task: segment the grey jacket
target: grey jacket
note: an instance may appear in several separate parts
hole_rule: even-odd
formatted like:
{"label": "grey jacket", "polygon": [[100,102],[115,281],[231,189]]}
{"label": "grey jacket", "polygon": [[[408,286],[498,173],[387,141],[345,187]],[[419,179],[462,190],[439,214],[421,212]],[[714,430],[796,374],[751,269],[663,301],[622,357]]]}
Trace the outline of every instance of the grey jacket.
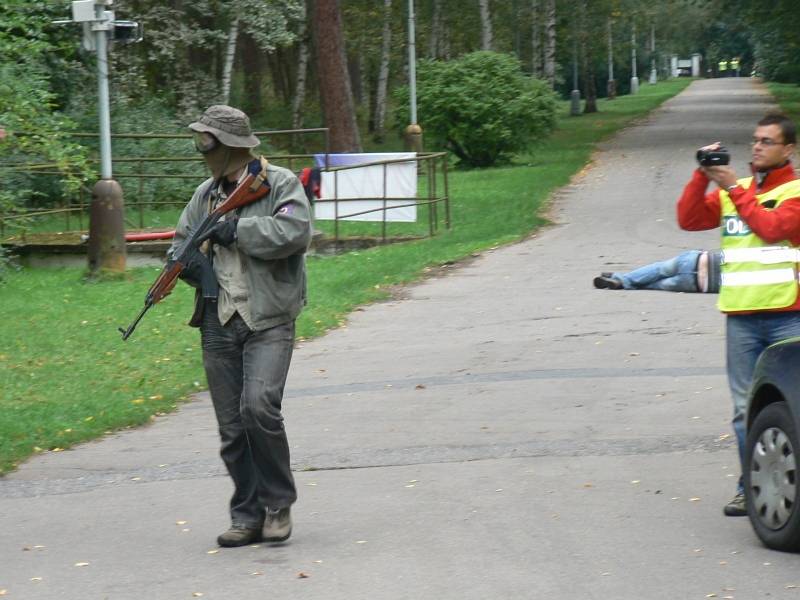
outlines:
{"label": "grey jacket", "polygon": [[[265,197],[239,209],[236,246],[240,256],[248,290],[248,303],[253,329],[262,330],[294,320],[304,307],[306,295],[305,253],[310,243],[312,230],[310,207],[305,193],[298,179],[291,171],[269,164],[267,180],[271,190]],[[207,215],[214,200],[212,191],[210,204],[208,190],[215,182],[210,178],[199,186],[180,217],[169,256],[182,243]],[[203,300],[198,289],[195,300],[195,310],[189,325],[199,327],[202,321]]]}

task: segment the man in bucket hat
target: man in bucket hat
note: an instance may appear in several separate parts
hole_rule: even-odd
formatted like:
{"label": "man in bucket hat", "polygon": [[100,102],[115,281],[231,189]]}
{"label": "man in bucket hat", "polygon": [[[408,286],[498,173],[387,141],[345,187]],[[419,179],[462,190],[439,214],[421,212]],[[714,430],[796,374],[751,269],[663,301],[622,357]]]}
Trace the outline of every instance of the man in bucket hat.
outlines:
{"label": "man in bucket hat", "polygon": [[[305,254],[311,238],[310,207],[301,183],[289,170],[271,165],[252,151],[260,142],[252,133],[247,114],[228,106],[210,106],[196,122],[190,124],[196,146],[213,175],[198,187],[180,217],[171,251],[178,247],[213,208],[224,200],[246,175],[252,161],[259,161],[269,191],[261,198],[227,215],[214,226],[206,252],[220,287],[217,301],[205,299],[198,289],[190,325],[200,328],[204,366],[221,437],[221,455],[235,486],[230,503],[231,527],[216,539],[221,546],[242,546],[263,540],[277,543],[291,536],[292,524],[289,507],[296,501],[296,490],[290,466],[289,448],[281,411],[282,396],[294,344],[295,320],[305,303]],[[184,279],[196,288],[199,284],[190,265]]]}

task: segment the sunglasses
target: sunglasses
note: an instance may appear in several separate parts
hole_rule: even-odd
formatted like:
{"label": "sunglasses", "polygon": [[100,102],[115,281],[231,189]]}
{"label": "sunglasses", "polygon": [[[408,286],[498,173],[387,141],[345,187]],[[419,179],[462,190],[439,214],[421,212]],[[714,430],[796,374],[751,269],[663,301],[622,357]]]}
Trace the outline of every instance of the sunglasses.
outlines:
{"label": "sunglasses", "polygon": [[194,143],[198,152],[205,154],[216,148],[219,144],[218,139],[208,132],[195,132],[193,134]]}

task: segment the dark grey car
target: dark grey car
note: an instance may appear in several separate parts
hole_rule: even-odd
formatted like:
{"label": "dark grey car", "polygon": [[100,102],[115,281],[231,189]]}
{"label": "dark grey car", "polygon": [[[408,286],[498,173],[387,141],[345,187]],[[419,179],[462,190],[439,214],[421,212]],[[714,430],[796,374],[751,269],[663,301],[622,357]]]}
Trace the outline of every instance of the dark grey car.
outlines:
{"label": "dark grey car", "polygon": [[776,550],[800,551],[800,493],[797,468],[800,447],[800,338],[793,338],[770,346],[762,355],[756,366],[748,412],[744,478],[749,518],[756,533],[765,545]]}

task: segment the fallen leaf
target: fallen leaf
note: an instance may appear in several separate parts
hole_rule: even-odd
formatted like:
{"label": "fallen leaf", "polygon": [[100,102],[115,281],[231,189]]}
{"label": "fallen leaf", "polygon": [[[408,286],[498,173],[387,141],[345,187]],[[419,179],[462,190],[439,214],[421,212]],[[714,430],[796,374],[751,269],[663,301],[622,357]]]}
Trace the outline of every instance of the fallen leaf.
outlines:
{"label": "fallen leaf", "polygon": [[426,386],[423,384],[417,384],[415,387],[415,389],[426,389]]}
{"label": "fallen leaf", "polygon": [[303,572],[299,572],[297,575],[297,577],[301,579],[305,578],[309,578],[309,575]]}
{"label": "fallen leaf", "polygon": [[406,488],[414,488],[415,486],[415,484],[409,484],[404,486]]}
{"label": "fallen leaf", "polygon": [[771,562],[764,562],[763,565],[766,566],[771,566]]}
{"label": "fallen leaf", "polygon": [[634,485],[641,483],[641,481],[639,480],[632,480],[630,483]]}
{"label": "fallen leaf", "polygon": [[717,594],[715,593],[711,593],[704,596],[707,598],[713,598],[717,597]]}
{"label": "fallen leaf", "polygon": [[255,571],[250,574],[254,576],[259,576],[263,575],[263,572],[259,571]]}
{"label": "fallen leaf", "polygon": [[220,551],[217,549],[214,549],[207,551],[207,554],[216,554]]}
{"label": "fallen leaf", "polygon": [[793,584],[785,585],[786,589],[794,589],[798,588],[798,585]]}
{"label": "fallen leaf", "polygon": [[79,562],[74,564],[75,567],[82,567],[87,566],[91,563],[87,562]]}
{"label": "fallen leaf", "polygon": [[312,562],[319,564],[321,564],[324,562],[321,560],[316,560]]}
{"label": "fallen leaf", "polygon": [[583,486],[585,488],[592,488],[594,484],[586,482],[588,483],[584,483]]}
{"label": "fallen leaf", "polygon": [[360,544],[364,544],[368,542],[365,540],[360,540],[355,543]]}
{"label": "fallen leaf", "polygon": [[195,597],[202,597],[204,594],[201,592],[193,592],[192,596]]}
{"label": "fallen leaf", "polygon": [[723,560],[718,562],[720,563],[718,564],[722,565],[726,565],[728,564],[727,561]]}
{"label": "fallen leaf", "polygon": [[501,492],[504,490],[501,488],[497,489],[496,488],[495,492]]}
{"label": "fallen leaf", "polygon": [[133,404],[141,404],[144,402],[144,398],[137,398],[133,400],[130,402]]}
{"label": "fallen leaf", "polygon": [[689,502],[697,502],[701,500],[701,498],[697,497],[693,497],[689,499]]}
{"label": "fallen leaf", "polygon": [[179,525],[183,525],[187,524],[187,521],[185,520],[179,520],[175,522],[177,523],[175,524]]}
{"label": "fallen leaf", "polygon": [[41,577],[32,577],[31,576],[30,581],[34,581],[36,582],[41,581],[44,579]]}

